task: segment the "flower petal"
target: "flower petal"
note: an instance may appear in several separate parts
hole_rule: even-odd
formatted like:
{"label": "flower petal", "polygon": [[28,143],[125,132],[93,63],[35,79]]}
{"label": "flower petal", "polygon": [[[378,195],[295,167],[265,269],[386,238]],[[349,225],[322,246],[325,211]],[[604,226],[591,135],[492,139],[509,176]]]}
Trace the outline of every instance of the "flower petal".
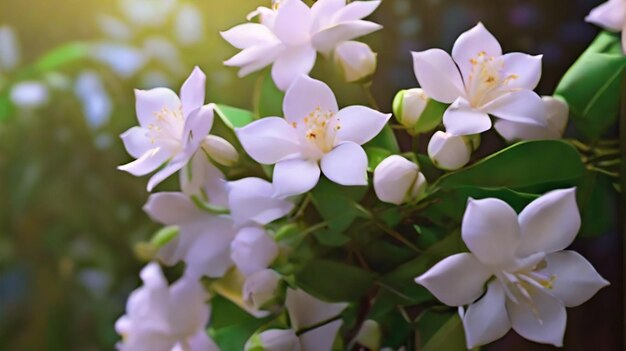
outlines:
{"label": "flower petal", "polygon": [[246,276],[265,269],[269,267],[278,255],[279,249],[274,239],[267,234],[265,230],[259,227],[245,227],[238,232],[235,238],[231,243],[231,258],[240,272]]}
{"label": "flower petal", "polygon": [[384,114],[380,112],[364,106],[350,106],[340,110],[336,115],[340,128],[337,132],[336,136],[337,142],[348,141],[361,145],[365,144],[379,134],[384,127],[392,114]]}
{"label": "flower petal", "polygon": [[528,90],[518,90],[501,96],[482,107],[482,110],[496,117],[511,121],[542,126],[547,126],[546,115],[546,110],[543,101],[535,92]]}
{"label": "flower petal", "polygon": [[616,32],[622,31],[622,29],[626,20],[626,6],[622,0],[610,0],[593,9],[585,19],[586,21]]}
{"label": "flower petal", "polygon": [[139,158],[150,149],[154,148],[154,144],[152,144],[151,140],[148,136],[147,130],[136,126],[131,128],[126,131],[120,136],[128,153],[135,158]]}
{"label": "flower petal", "polygon": [[195,279],[187,276],[183,276],[172,285],[169,290],[170,294],[169,299],[168,320],[171,326],[171,332],[176,335],[184,335],[189,336],[193,335],[199,330],[203,330],[209,319],[210,312],[209,307],[205,302],[207,295],[201,284]]}
{"label": "flower petal", "polygon": [[147,202],[143,207],[143,209],[150,217],[154,221],[166,225],[177,225],[195,220],[202,214],[193,203],[185,194],[178,192],[158,192],[150,195]]}
{"label": "flower petal", "polygon": [[156,88],[148,90],[135,90],[136,104],[136,112],[139,123],[142,127],[147,128],[156,118],[154,113],[162,110],[165,108],[171,111],[177,111],[181,106],[181,102],[178,96],[172,90],[165,88]]}
{"label": "flower petal", "polygon": [[361,146],[351,142],[344,142],[322,157],[321,164],[321,169],[326,177],[337,184],[349,186],[367,185],[367,166],[368,162],[366,153]]}
{"label": "flower petal", "polygon": [[304,193],[315,187],[319,179],[320,173],[320,169],[317,162],[313,161],[298,159],[289,159],[277,163],[274,169],[273,177],[273,181],[275,192],[275,196],[282,198]]}
{"label": "flower petal", "polygon": [[151,149],[147,151],[136,160],[124,165],[118,166],[118,169],[132,174],[136,176],[142,176],[152,172],[162,165],[170,156],[168,152],[158,146],[157,148]]}
{"label": "flower petal", "polygon": [[188,167],[184,167],[181,171],[179,181],[183,193],[188,196],[206,196],[210,204],[224,207],[228,207],[228,193],[224,174],[215,166],[211,163],[203,152],[197,152],[192,158]]}
{"label": "flower petal", "polygon": [[330,53],[336,46],[342,42],[351,40],[371,33],[384,28],[380,25],[374,22],[359,20],[340,23],[317,33],[312,37],[312,43],[316,50],[326,55]]}
{"label": "flower petal", "polygon": [[152,175],[147,185],[147,190],[152,191],[156,186],[169,177],[175,173],[183,168],[189,161],[193,155],[193,152],[183,152],[178,154],[171,160],[170,160],[166,166],[162,168]]}
{"label": "flower petal", "polygon": [[329,351],[331,350],[338,333],[343,323],[342,319],[324,325],[309,331],[300,335],[301,351]]}
{"label": "flower petal", "polygon": [[480,54],[494,57],[498,57],[502,55],[502,50],[500,45],[496,38],[486,29],[482,23],[478,23],[475,27],[461,34],[456,41],[452,50],[452,57],[458,66],[462,74],[464,81],[467,82],[472,68],[472,59],[476,59]]}
{"label": "flower petal", "polygon": [[292,327],[296,332],[301,330],[329,320],[339,315],[348,305],[347,303],[329,303],[318,299],[301,290],[295,290],[288,287],[286,296],[285,305],[289,314]]}
{"label": "flower petal", "polygon": [[545,270],[547,274],[549,274],[555,278],[550,293],[563,302],[566,307],[575,307],[580,305],[590,299],[602,288],[610,284],[609,282],[599,275],[592,265],[582,256],[576,252],[567,250],[548,254],[546,257],[547,266]]}
{"label": "flower petal", "polygon": [[319,109],[324,112],[337,113],[338,107],[336,99],[334,94],[328,85],[321,81],[303,75],[298,77],[286,92],[283,104],[283,109],[286,121],[299,123],[311,113]]}
{"label": "flower petal", "polygon": [[534,56],[522,53],[510,53],[502,56],[504,64],[503,71],[504,76],[508,79],[506,86],[509,89],[523,89],[534,90],[537,86],[540,80],[542,72],[542,59],[543,55]]}
{"label": "flower petal", "polygon": [[530,290],[530,296],[532,300],[532,306],[524,301],[516,303],[507,298],[506,304],[507,310],[511,319],[512,328],[523,337],[529,340],[541,343],[545,343],[560,347],[563,345],[563,340],[566,324],[566,313],[565,308],[559,300],[541,289],[534,288]]}
{"label": "flower petal", "polygon": [[462,236],[464,241],[471,252],[475,254],[477,259],[488,265],[505,265],[513,262],[515,258],[514,254],[520,239],[520,231],[516,212],[505,202],[495,198],[491,198],[476,200],[470,198],[463,218],[462,227]]}
{"label": "flower petal", "polygon": [[466,100],[462,98],[458,98],[445,112],[443,118],[443,122],[446,129],[446,132],[456,136],[465,135],[478,134],[490,129],[492,124],[491,120],[487,114],[479,110],[472,108]]}
{"label": "flower petal", "polygon": [[[215,343],[207,334],[204,330],[200,330],[193,336],[187,340],[187,346],[189,347],[188,351],[220,351],[219,347]],[[181,350],[171,350],[174,351],[186,351],[181,346]]]}
{"label": "flower petal", "polygon": [[431,49],[425,51],[412,53],[415,76],[425,93],[433,99],[445,103],[451,103],[460,97],[465,96],[465,91],[462,78],[457,67],[450,56],[444,51],[440,49]]}
{"label": "flower petal", "polygon": [[[230,257],[230,245],[236,234],[236,231],[232,221],[227,218],[207,215],[204,221],[196,223],[194,230],[202,229],[188,249],[185,259],[187,265],[185,273],[197,278],[204,276],[213,277],[220,277],[224,275],[232,265],[232,261]],[[181,232],[181,235],[185,234]]]}
{"label": "flower petal", "polygon": [[287,49],[281,53],[275,61],[272,67],[271,73],[272,77],[278,88],[284,91],[292,84],[295,79],[301,75],[308,75],[315,63],[316,59],[316,52],[314,48],[308,45],[301,46]]}
{"label": "flower petal", "polygon": [[313,4],[311,8],[312,24],[311,29],[311,33],[315,33],[333,24],[333,15],[342,9],[346,6],[346,0],[318,0]]}
{"label": "flower petal", "polygon": [[581,219],[576,200],[576,188],[571,188],[552,191],[538,198],[525,207],[519,216],[519,220],[521,231],[521,238],[520,245],[517,250],[517,254],[521,257],[525,257],[532,254],[540,252],[548,253],[562,250],[570,245],[576,237],[581,225]]}
{"label": "flower petal", "polygon": [[372,1],[355,1],[351,2],[341,9],[336,13],[333,19],[335,23],[339,23],[349,21],[359,20],[364,18],[372,14],[378,7],[382,2],[378,0]]}
{"label": "flower petal", "polygon": [[426,272],[415,279],[416,283],[420,284],[427,288],[434,296],[442,302],[450,306],[461,306],[469,304],[475,301],[481,296],[484,290],[484,286],[487,281],[492,275],[491,271],[470,253],[459,253],[446,258],[436,264]]}
{"label": "flower petal", "polygon": [[186,119],[190,114],[190,113],[204,105],[206,85],[206,75],[197,65],[181,87],[180,98],[182,103],[183,115]]}
{"label": "flower petal", "polygon": [[273,197],[274,191],[272,184],[262,179],[250,177],[228,183],[229,193],[228,197],[229,206],[233,219],[237,225],[241,225],[249,221],[264,225],[284,216],[292,210],[295,205],[290,201]]}
{"label": "flower petal", "polygon": [[274,32],[280,40],[289,45],[298,45],[302,44],[309,38],[312,20],[311,11],[309,7],[301,0],[287,0],[282,1],[276,15],[274,25]]}
{"label": "flower petal", "polygon": [[510,142],[521,140],[531,140],[554,139],[559,139],[560,135],[555,131],[547,127],[540,126],[535,124],[531,124],[515,122],[502,119],[497,119],[494,124],[494,129],[506,140]]}
{"label": "flower petal", "polygon": [[506,299],[503,287],[499,281],[495,280],[490,282],[487,288],[487,293],[479,300],[469,306],[463,318],[463,324],[465,331],[467,348],[472,349],[476,347],[490,343],[504,336],[511,328],[511,324],[505,306]]}
{"label": "flower petal", "polygon": [[273,33],[267,26],[257,23],[244,23],[236,26],[226,31],[220,33],[223,38],[236,48],[241,49],[245,49],[259,44],[278,41],[278,40]]}
{"label": "flower petal", "polygon": [[239,77],[243,77],[251,73],[259,70],[269,65],[276,60],[276,59],[284,50],[284,46],[279,42],[271,42],[269,43],[252,46],[243,50],[226,61],[225,60],[224,65],[229,66],[242,67],[238,74]]}
{"label": "flower petal", "polygon": [[241,128],[236,129],[236,133],[245,151],[256,161],[263,164],[274,164],[287,157],[299,153],[300,149],[299,143],[293,127],[289,125],[285,119],[274,117],[268,117],[253,122]]}
{"label": "flower petal", "polygon": [[183,132],[183,141],[187,152],[194,153],[198,148],[203,139],[207,136],[212,128],[214,117],[214,104],[209,104],[191,111],[185,121]]}

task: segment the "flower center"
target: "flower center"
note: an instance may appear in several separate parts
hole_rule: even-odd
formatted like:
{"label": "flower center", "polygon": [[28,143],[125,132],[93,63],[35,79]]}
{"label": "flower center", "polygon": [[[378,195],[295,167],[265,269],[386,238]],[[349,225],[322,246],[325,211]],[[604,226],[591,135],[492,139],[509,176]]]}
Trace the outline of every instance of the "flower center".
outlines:
{"label": "flower center", "polygon": [[[326,153],[332,150],[335,145],[335,140],[337,132],[341,127],[338,120],[335,116],[335,113],[331,111],[324,111],[319,107],[317,107],[303,119],[302,131],[304,135],[304,139],[307,143],[323,153]],[[292,122],[292,127],[299,129],[299,124],[296,122]]]}
{"label": "flower center", "polygon": [[543,323],[538,309],[532,296],[532,290],[535,289],[551,290],[557,277],[554,275],[550,275],[530,269],[513,273],[507,272],[501,272],[495,276],[501,281],[507,296],[510,300],[517,304],[523,303],[528,305],[534,315],[540,323]]}
{"label": "flower center", "polygon": [[510,82],[519,78],[519,76],[512,74],[504,76],[502,72],[504,65],[503,59],[499,57],[489,56],[483,51],[470,60],[471,66],[471,70],[467,78],[466,89],[469,101],[472,107],[479,108],[503,94],[511,90],[506,87]]}
{"label": "flower center", "polygon": [[159,144],[168,143],[180,144],[184,128],[184,119],[182,111],[182,105],[178,109],[174,110],[164,107],[160,110],[156,112],[153,112],[154,122],[148,125],[149,135],[152,144],[159,143]]}

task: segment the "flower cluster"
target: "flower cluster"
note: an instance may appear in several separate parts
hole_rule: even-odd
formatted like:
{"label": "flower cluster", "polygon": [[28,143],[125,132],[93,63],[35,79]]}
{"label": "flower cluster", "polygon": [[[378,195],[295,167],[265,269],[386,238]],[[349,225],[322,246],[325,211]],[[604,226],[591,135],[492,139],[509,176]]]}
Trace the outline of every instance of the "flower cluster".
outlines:
{"label": "flower cluster", "polygon": [[[585,171],[579,154],[565,142],[545,140],[563,136],[570,109],[561,97],[541,97],[534,92],[541,75],[541,57],[517,53],[503,54],[498,40],[481,24],[460,35],[449,55],[439,48],[413,53],[415,75],[421,87],[398,92],[393,108],[399,125],[393,126],[414,139],[414,147],[402,153],[389,123],[391,115],[363,105],[341,107],[329,85],[308,76],[319,53],[333,59],[346,81],[369,89],[377,55],[365,44],[350,40],[379,30],[382,26],[365,20],[379,5],[379,1],[320,0],[310,7],[300,0],[273,1],[271,8],[260,7],[248,17],[259,21],[239,25],[221,34],[230,43],[241,51],[224,64],[239,67],[242,76],[272,65],[271,77],[281,92],[282,116],[261,116],[239,109],[205,102],[205,75],[197,66],[177,94],[166,88],[135,91],[138,125],[121,135],[127,152],[137,159],[119,168],[139,177],[154,172],[148,183],[149,192],[178,171],[180,191],[153,192],[143,210],[164,227],[149,243],[151,261],[140,274],[144,285],[131,294],[125,314],[116,323],[120,350],[215,350],[233,342],[247,351],[278,350],[327,351],[358,346],[376,349],[409,345],[383,339],[384,333],[403,333],[393,323],[408,320],[407,329],[416,328],[407,307],[421,305],[428,297],[411,295],[416,281],[446,305],[458,307],[468,349],[487,344],[505,335],[511,328],[529,340],[561,346],[566,323],[565,308],[580,305],[608,284],[580,254],[566,250],[582,227],[575,187],[542,193],[563,176],[505,174],[530,166],[528,148],[557,150],[575,176]],[[493,128],[507,141],[545,139],[516,144],[464,170],[481,143],[480,134]],[[212,328],[208,311],[214,302],[224,311],[235,307],[252,322],[224,337],[225,330]],[[183,277],[170,286],[156,261],[166,266],[184,265]],[[447,244],[456,225],[469,252],[458,253],[457,246]],[[420,155],[417,135],[432,132],[427,149]],[[451,254],[430,268],[424,264],[443,251]],[[507,154],[527,160],[518,168]],[[508,202],[527,205],[519,215]],[[398,318],[386,317],[398,309]]]}

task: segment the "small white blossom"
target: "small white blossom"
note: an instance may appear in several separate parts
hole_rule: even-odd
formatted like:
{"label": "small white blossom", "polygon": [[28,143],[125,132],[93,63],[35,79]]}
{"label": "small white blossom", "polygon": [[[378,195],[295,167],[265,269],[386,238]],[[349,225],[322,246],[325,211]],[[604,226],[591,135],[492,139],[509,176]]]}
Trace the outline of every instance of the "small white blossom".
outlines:
{"label": "small white blossom", "polygon": [[543,126],[509,121],[501,119],[495,122],[494,127],[499,134],[508,141],[545,139],[559,139],[563,136],[569,117],[569,107],[566,102],[557,97],[544,96],[542,99],[545,104],[547,125]]}
{"label": "small white blossom", "polygon": [[354,41],[348,41],[338,45],[335,51],[335,62],[342,72],[347,83],[366,83],[370,80],[376,69],[377,63],[377,54],[373,52],[367,44]]}
{"label": "small white blossom", "polygon": [[399,123],[406,128],[412,128],[416,125],[423,113],[429,101],[430,100],[422,88],[414,88],[412,89],[404,90],[398,93],[396,99],[401,99],[398,102],[394,101],[394,114]]}
{"label": "small white blossom", "polygon": [[437,131],[430,139],[427,150],[430,158],[436,167],[446,170],[456,170],[466,165],[470,159],[472,151],[472,146],[469,140],[463,136],[457,136],[441,131]]}
{"label": "small white blossom", "polygon": [[418,165],[401,156],[396,155],[392,155],[383,160],[375,169],[373,181],[375,193],[381,201],[398,205],[418,199],[423,195],[427,184],[424,176],[419,170]]}

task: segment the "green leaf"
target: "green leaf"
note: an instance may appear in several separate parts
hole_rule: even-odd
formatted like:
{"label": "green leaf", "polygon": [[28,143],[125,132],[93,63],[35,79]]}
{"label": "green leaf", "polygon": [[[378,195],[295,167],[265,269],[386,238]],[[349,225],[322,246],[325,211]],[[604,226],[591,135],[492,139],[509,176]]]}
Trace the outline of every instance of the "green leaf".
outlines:
{"label": "green leaf", "polygon": [[365,195],[367,191],[367,187],[357,186],[359,187],[351,187],[341,186],[332,182],[325,178],[321,178],[319,182],[311,193],[313,203],[321,216],[327,223],[330,229],[337,232],[342,232],[348,228],[356,218],[363,214],[358,208],[358,203]]}
{"label": "green leaf", "polygon": [[308,262],[299,272],[295,274],[295,283],[304,290],[324,300],[332,302],[344,302],[358,300],[361,296],[365,294],[374,282],[375,276],[374,274],[358,267],[349,265],[339,262],[321,259],[317,259]]}
{"label": "green leaf", "polygon": [[425,109],[415,125],[414,130],[415,134],[427,132],[432,130],[438,126],[441,122],[444,114],[449,105],[436,101],[430,98]]}
{"label": "green leaf", "polygon": [[255,331],[268,321],[268,319],[258,319],[252,316],[227,299],[220,296],[216,296],[211,300],[212,312],[210,334],[222,351],[240,351],[244,349],[244,344]]}
{"label": "green leaf", "polygon": [[400,153],[400,148],[396,139],[395,135],[391,126],[387,124],[377,136],[373,139],[364,145],[364,148],[373,147],[384,149],[388,151],[393,154],[397,154]]}
{"label": "green leaf", "polygon": [[259,118],[274,116],[283,116],[282,106],[284,95],[284,93],[277,88],[269,72],[261,76],[257,82],[254,95],[254,104],[256,113]]}
{"label": "green leaf", "polygon": [[155,233],[150,242],[156,248],[161,248],[179,235],[180,229],[176,226],[168,226],[164,227]]}
{"label": "green leaf", "polygon": [[[422,351],[433,351],[448,350],[452,351],[457,350],[465,350],[466,348],[465,337],[462,323],[458,314],[454,313],[444,324],[440,326],[438,330],[423,344]],[[423,323],[433,322],[428,318],[422,319]]]}
{"label": "green leaf", "polygon": [[562,79],[557,88],[555,94],[565,99],[570,107],[571,117],[579,132],[590,139],[595,139],[603,135],[609,127],[613,125],[618,115],[621,86],[626,66],[626,58],[621,51],[615,52],[615,47],[620,47],[618,37],[606,33],[602,33],[580,57],[568,71]]}
{"label": "green leaf", "polygon": [[339,247],[344,245],[349,242],[351,238],[341,232],[329,229],[321,229],[314,232],[314,234],[319,243],[323,245],[334,247]]}
{"label": "green leaf", "polygon": [[619,199],[612,185],[611,179],[607,176],[597,172],[589,172],[583,179],[580,185],[577,189],[577,200],[582,219],[582,226],[579,233],[580,237],[595,237],[607,233],[613,229],[617,230],[616,218],[620,218],[616,210],[619,206]]}
{"label": "green leaf", "polygon": [[231,129],[239,128],[244,126],[248,124],[254,120],[254,116],[252,112],[242,109],[220,104],[215,106],[215,112],[225,125]]}
{"label": "green leaf", "polygon": [[558,140],[539,140],[522,142],[515,144],[488,157],[464,169],[445,175],[438,180],[434,185],[444,188],[452,188],[462,186],[472,186],[489,188],[500,187],[515,189],[525,188],[542,184],[577,179],[585,175],[585,168],[577,151],[568,143]]}
{"label": "green leaf", "polygon": [[73,42],[62,45],[56,48],[44,55],[34,63],[33,67],[37,72],[42,73],[49,72],[58,69],[62,66],[88,57],[90,51],[90,47],[88,44],[81,42]]}
{"label": "green leaf", "polygon": [[365,148],[368,159],[368,171],[373,172],[376,167],[386,158],[391,155],[390,151],[386,149],[374,146],[370,146]]}

